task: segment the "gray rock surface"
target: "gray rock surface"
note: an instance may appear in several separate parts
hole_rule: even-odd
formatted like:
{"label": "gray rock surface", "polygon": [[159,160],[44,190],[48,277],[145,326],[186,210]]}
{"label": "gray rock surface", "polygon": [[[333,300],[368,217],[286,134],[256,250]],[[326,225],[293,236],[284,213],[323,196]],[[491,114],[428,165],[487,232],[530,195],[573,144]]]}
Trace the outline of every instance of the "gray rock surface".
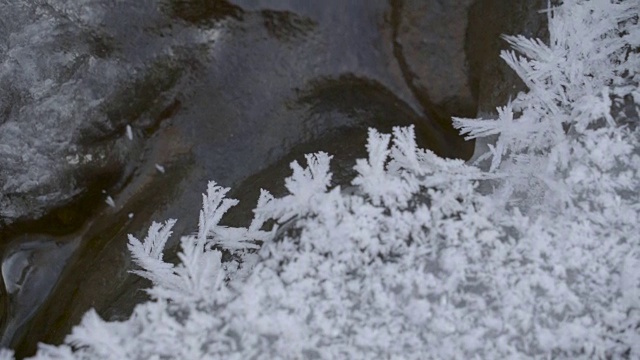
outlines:
{"label": "gray rock surface", "polygon": [[465,44],[469,9],[474,0],[445,1],[429,0],[393,0],[397,14],[393,15],[397,25],[395,42],[401,53],[408,82],[419,97],[442,109],[447,115],[464,116],[474,116],[476,109],[476,99],[469,84],[470,76]]}
{"label": "gray rock surface", "polygon": [[[156,36],[172,26],[149,1],[141,1],[131,5],[92,0],[73,2],[45,1],[4,2],[0,5],[3,16],[0,38],[7,39],[0,49],[0,203],[0,228],[18,221],[38,219],[51,211],[84,197],[95,195],[95,188],[111,186],[122,174],[123,166],[135,151],[135,145],[124,138],[125,126],[129,124],[138,129],[148,128],[155,114],[160,113],[170,102],[173,95],[179,88],[177,71],[190,56],[198,56],[195,52],[183,57],[179,47],[193,48],[211,41],[205,34],[174,23],[169,37]],[[125,11],[127,16],[117,16]]]}

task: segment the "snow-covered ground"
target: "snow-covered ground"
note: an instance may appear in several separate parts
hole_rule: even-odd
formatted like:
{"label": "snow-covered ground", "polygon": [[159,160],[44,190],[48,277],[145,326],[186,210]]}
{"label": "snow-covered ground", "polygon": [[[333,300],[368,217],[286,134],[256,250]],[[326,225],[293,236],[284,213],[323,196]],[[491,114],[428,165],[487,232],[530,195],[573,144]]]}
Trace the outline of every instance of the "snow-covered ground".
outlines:
{"label": "snow-covered ground", "polygon": [[[254,220],[246,229],[219,226],[223,214],[238,202],[224,197],[228,190],[211,182],[204,197],[197,234],[181,236],[180,264],[165,263],[161,256],[175,220],[154,224],[143,241],[130,236],[129,247],[142,275],[155,283],[149,292],[154,300],[138,306],[128,321],[107,323],[91,310],[61,346],[40,345],[36,359],[278,359],[365,359],[640,358],[640,132],[638,128],[640,49],[639,3],[635,1],[569,0],[549,13],[550,43],[519,37],[506,37],[515,50],[501,55],[530,88],[499,109],[499,119],[454,119],[456,125],[469,137],[499,136],[477,165],[439,158],[430,151],[416,148],[412,128],[396,128],[392,134],[369,133],[368,158],[357,161],[357,175],[349,189],[330,188],[330,156],[323,153],[308,155],[306,167],[292,163],[293,174],[285,181],[290,195],[278,199],[263,191],[254,212]],[[222,262],[222,250],[235,254],[236,261]],[[0,358],[13,356],[5,349]]]}

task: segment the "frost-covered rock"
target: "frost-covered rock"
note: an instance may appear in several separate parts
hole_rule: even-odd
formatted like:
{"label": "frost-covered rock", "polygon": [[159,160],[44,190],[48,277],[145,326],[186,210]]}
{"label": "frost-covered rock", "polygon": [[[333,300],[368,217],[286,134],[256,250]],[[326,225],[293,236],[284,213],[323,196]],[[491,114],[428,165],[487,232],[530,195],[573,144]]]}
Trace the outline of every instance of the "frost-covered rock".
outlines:
{"label": "frost-covered rock", "polygon": [[[40,232],[72,233],[81,243],[50,295],[25,326],[25,336],[7,334],[19,357],[34,354],[38,340],[58,344],[89,308],[94,307],[101,316],[120,320],[147,296],[138,289],[143,280],[128,272],[131,263],[126,246],[127,232],[139,235],[149,227],[152,220],[180,219],[173,230],[181,235],[195,227],[198,200],[209,179],[233,188],[234,196],[243,201],[224,220],[231,224],[243,224],[241,219],[259,190],[254,180],[272,191],[281,186],[290,161],[314,149],[332,152],[332,184],[346,184],[352,179],[354,158],[364,156],[368,125],[391,131],[391,125],[416,123],[417,139],[437,153],[461,157],[465,152],[451,140],[462,141],[458,133],[442,134],[406,91],[403,77],[395,78],[390,70],[398,65],[393,55],[381,48],[392,44],[383,34],[389,29],[383,25],[390,5],[387,0],[329,1],[234,1],[229,8],[224,1],[67,1],[36,1],[66,21],[79,24],[107,46],[98,58],[105,63],[116,58],[131,81],[113,84],[116,95],[110,107],[117,127],[87,126],[91,131],[116,131],[97,142],[88,141],[111,154],[110,139],[120,139],[116,144],[142,151],[126,151],[126,173],[114,187],[97,187],[88,205],[74,199],[68,207],[54,210],[39,224]],[[153,106],[140,120],[165,119],[156,127],[124,120],[139,115],[155,97],[155,84],[171,83],[184,67],[189,68],[175,89]],[[83,173],[85,166],[100,165],[100,157],[79,150],[68,158],[52,158],[70,166],[56,175]],[[186,35],[209,37],[215,44],[206,43],[189,52],[192,40]],[[166,49],[167,59],[156,67],[148,60]],[[72,36],[62,44],[72,48],[83,45]],[[154,18],[167,15],[165,26],[156,26]],[[7,228],[15,234],[28,226]],[[166,173],[160,173],[156,164],[161,165]],[[167,109],[164,100],[174,101]],[[224,17],[227,10],[232,10],[232,15]],[[44,50],[58,50],[57,45]],[[64,32],[56,40],[65,39]]]}
{"label": "frost-covered rock", "polygon": [[[244,359],[301,358],[487,358],[640,358],[640,234],[640,174],[639,129],[621,120],[610,104],[632,97],[637,107],[640,33],[638,22],[640,6],[635,2],[569,0],[550,12],[550,44],[521,37],[508,38],[520,55],[507,51],[502,56],[530,88],[500,109],[498,120],[456,119],[456,123],[469,137],[498,136],[497,142],[485,156],[490,165],[488,172],[456,160],[446,160],[416,146],[413,128],[395,128],[391,136],[370,129],[367,159],[357,160],[353,191],[330,187],[330,155],[319,153],[307,156],[307,167],[292,163],[293,175],[285,180],[289,194],[278,199],[263,190],[248,228],[231,228],[220,225],[221,216],[237,202],[224,197],[228,190],[211,182],[204,198],[197,233],[181,236],[180,264],[165,263],[162,254],[174,221],[153,225],[144,241],[130,236],[129,244],[140,275],[152,280],[151,301],[138,306],[129,321],[105,322],[91,310],[60,347],[41,345],[36,359],[204,358]],[[234,254],[234,261],[222,262],[222,251]]]}

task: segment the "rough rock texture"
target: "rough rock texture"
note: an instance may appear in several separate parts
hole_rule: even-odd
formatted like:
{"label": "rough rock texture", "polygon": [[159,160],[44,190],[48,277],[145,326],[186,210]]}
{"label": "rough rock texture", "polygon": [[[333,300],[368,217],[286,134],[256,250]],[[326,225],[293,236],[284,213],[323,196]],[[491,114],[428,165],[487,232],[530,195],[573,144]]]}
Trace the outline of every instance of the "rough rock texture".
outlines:
{"label": "rough rock texture", "polygon": [[[69,207],[63,215],[54,212],[72,203],[86,205],[93,204],[101,189],[111,186],[124,175],[124,165],[139,152],[139,147],[125,137],[126,124],[137,130],[149,129],[164,109],[172,103],[174,94],[180,86],[182,63],[197,55],[196,47],[208,41],[202,34],[176,24],[171,30],[170,36],[162,37],[152,34],[166,30],[169,25],[159,12],[146,1],[127,6],[121,4],[109,6],[107,2],[90,0],[69,3],[51,0],[47,1],[3,2],[0,7],[3,17],[0,38],[7,39],[5,46],[0,47],[0,216],[0,228],[49,216],[53,228],[66,228],[68,222],[81,222],[86,218],[80,209]],[[193,50],[187,54],[180,52],[176,42]],[[127,12],[126,19],[116,14]]]}

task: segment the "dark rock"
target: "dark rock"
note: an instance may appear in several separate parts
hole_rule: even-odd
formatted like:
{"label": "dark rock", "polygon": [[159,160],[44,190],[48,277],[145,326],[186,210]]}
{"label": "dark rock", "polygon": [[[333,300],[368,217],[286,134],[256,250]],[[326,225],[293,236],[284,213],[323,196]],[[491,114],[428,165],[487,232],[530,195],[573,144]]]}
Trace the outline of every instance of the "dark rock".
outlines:
{"label": "dark rock", "polygon": [[450,116],[474,116],[476,111],[476,98],[472,92],[469,82],[470,73],[464,49],[469,9],[473,0],[450,1],[430,0],[392,0],[393,7],[391,16],[393,25],[396,26],[394,40],[407,82],[412,88],[417,97],[431,106],[437,106]]}
{"label": "dark rock", "polygon": [[496,114],[495,107],[505,105],[510,97],[514,97],[518,92],[525,89],[524,84],[499,56],[501,51],[509,49],[509,45],[500,36],[505,35],[522,35],[533,38],[540,38],[548,43],[547,15],[543,12],[548,6],[548,2],[544,0],[525,1],[477,0],[471,7],[469,13],[469,23],[465,48],[469,63],[471,78],[471,87],[478,100],[478,113],[483,116],[491,114]]}
{"label": "dark rock", "polygon": [[4,252],[4,256],[2,260],[1,273],[3,288],[3,318],[2,324],[3,334],[0,340],[0,347],[7,347],[14,336],[25,332],[24,325],[31,319],[52,289],[67,260],[78,245],[78,239],[67,239],[62,242],[56,241],[53,237],[45,235],[27,235],[16,239]]}
{"label": "dark rock", "polygon": [[[3,4],[3,14],[19,17],[5,23],[0,38],[10,38],[8,45],[0,55],[3,66],[0,72],[0,170],[0,237],[33,227],[32,221],[41,220],[54,209],[62,211],[68,206],[94,198],[93,189],[97,187],[109,188],[125,175],[125,165],[139,148],[125,138],[125,125],[141,128],[148,127],[149,119],[172,103],[188,60],[199,55],[198,49],[204,40],[201,33],[171,23],[148,2],[141,1],[134,5],[108,4],[103,1],[87,1],[80,4],[53,0],[46,2],[35,2]],[[68,226],[55,222],[50,216],[44,222],[55,228]],[[72,228],[76,230],[87,217],[79,217]]]}
{"label": "dark rock", "polygon": [[213,1],[207,0],[166,0],[163,5],[174,18],[179,18],[191,23],[198,25],[211,25],[218,21],[227,17],[232,17],[239,20],[242,16],[243,11],[241,8],[223,0],[217,0]]}

